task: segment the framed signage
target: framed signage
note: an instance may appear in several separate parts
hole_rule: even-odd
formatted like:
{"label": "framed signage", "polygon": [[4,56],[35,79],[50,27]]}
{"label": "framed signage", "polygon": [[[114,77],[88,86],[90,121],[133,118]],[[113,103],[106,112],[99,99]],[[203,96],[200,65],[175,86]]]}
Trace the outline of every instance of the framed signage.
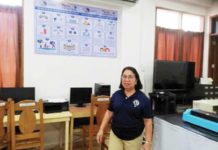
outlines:
{"label": "framed signage", "polygon": [[48,0],[35,0],[35,52],[39,54],[50,54],[63,55],[82,56],[113,57],[117,57],[117,25],[118,15],[117,11],[105,9],[79,5],[68,3],[58,3],[54,1]]}

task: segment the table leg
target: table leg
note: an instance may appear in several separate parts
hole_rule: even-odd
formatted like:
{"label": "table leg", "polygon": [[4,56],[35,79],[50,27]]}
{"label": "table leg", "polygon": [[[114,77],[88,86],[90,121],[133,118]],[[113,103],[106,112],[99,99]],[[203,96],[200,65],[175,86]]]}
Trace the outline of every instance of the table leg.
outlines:
{"label": "table leg", "polygon": [[63,128],[64,124],[63,123],[59,123],[59,128],[58,129],[60,130],[59,135],[59,147],[63,147],[63,143],[64,133],[64,129]]}
{"label": "table leg", "polygon": [[71,122],[67,121],[65,123],[65,150],[69,150],[69,123]]}
{"label": "table leg", "polygon": [[73,148],[73,137],[74,123],[74,119],[75,118],[71,117],[70,122],[70,136],[69,134],[70,138],[69,136],[70,140],[70,145],[69,143],[70,147],[69,149],[72,150]]}
{"label": "table leg", "polygon": [[71,139],[70,144],[70,150],[73,150],[73,138],[74,124],[74,117],[72,117],[71,120],[71,124],[70,129],[71,127],[70,136],[71,138],[70,141]]}

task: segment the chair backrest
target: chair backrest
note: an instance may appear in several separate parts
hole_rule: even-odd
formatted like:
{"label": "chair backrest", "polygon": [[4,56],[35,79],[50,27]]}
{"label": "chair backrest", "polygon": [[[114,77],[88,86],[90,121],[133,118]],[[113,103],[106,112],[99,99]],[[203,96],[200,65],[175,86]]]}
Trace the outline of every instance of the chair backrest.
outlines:
{"label": "chair backrest", "polygon": [[[11,126],[10,122],[11,118],[10,120],[10,112],[11,108],[10,110],[11,101],[6,101],[8,102],[3,101],[1,102],[0,103],[0,149],[4,148],[11,149],[9,148],[10,144],[10,134],[11,136],[10,131],[11,131],[10,128],[10,124]],[[4,121],[6,115],[7,117],[7,122],[5,125]]]}
{"label": "chair backrest", "polygon": [[[100,127],[102,121],[104,117],[104,115],[106,111],[108,108],[110,101],[110,97],[108,96],[96,96],[98,97],[92,96],[91,101],[91,110],[90,119],[89,136],[89,148],[92,150],[93,146],[93,138],[95,133],[93,132],[97,132],[99,127]],[[94,127],[94,117],[96,117],[96,119],[97,131],[93,131],[95,130]],[[104,142],[101,145],[101,147],[107,147]],[[107,126],[105,129],[105,131],[108,131],[109,127]]]}
{"label": "chair backrest", "polygon": [[94,125],[94,117],[96,117],[96,124],[100,126],[101,123],[103,119],[105,113],[108,108],[110,101],[110,96],[96,96],[98,97],[92,96],[91,101],[91,109],[90,120],[90,124],[91,126]]}
{"label": "chair backrest", "polygon": [[[12,102],[11,124],[12,148],[13,149],[20,149],[36,147],[40,147],[40,150],[44,150],[44,134],[43,113],[43,102],[44,101],[40,100],[37,102],[33,100],[23,100],[15,104]],[[15,129],[16,125],[19,130],[20,131],[16,131]],[[15,115],[18,114],[15,112],[19,112],[19,115]]]}

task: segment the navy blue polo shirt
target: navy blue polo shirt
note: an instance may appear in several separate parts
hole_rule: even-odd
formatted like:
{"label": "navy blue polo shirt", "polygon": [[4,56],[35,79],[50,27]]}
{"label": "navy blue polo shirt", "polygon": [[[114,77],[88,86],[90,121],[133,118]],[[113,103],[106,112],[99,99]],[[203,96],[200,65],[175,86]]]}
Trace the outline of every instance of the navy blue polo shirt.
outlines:
{"label": "navy blue polo shirt", "polygon": [[151,118],[153,117],[151,105],[150,101],[144,93],[139,90],[136,91],[132,96],[128,97],[125,94],[123,90],[118,90],[112,95],[110,104],[108,110],[113,112],[112,121],[112,129],[115,135],[121,139],[126,140],[131,140],[137,137],[142,134],[144,127],[144,118]]}

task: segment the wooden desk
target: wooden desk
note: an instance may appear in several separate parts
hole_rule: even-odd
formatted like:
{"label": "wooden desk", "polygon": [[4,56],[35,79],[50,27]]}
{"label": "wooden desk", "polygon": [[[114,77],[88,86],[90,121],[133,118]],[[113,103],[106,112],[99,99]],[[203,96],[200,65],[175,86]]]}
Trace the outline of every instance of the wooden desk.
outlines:
{"label": "wooden desk", "polygon": [[76,107],[76,106],[71,104],[69,110],[72,114],[71,124],[72,124],[70,132],[71,132],[70,135],[71,135],[70,148],[71,149],[73,149],[73,138],[74,122],[74,118],[81,118],[90,117],[90,109],[91,105],[89,104],[88,104],[84,107]]}
{"label": "wooden desk", "polygon": [[47,113],[49,114],[44,113],[44,121],[45,125],[47,123],[56,123],[65,122],[65,150],[69,150],[69,145],[70,141],[72,141],[71,137],[73,137],[69,134],[73,131],[70,130],[73,128],[70,128],[72,124],[72,114],[68,111],[64,111],[66,112],[52,113]]}
{"label": "wooden desk", "polygon": [[[68,141],[72,141],[70,133],[72,133],[71,129],[73,128],[70,128],[72,121],[71,123],[72,118],[71,120],[72,114],[68,111],[63,111],[65,112],[51,113],[45,113],[43,114],[44,122],[45,124],[56,123],[65,122],[65,150],[69,150],[69,143],[72,143],[70,142]],[[18,121],[19,117],[19,115],[16,115],[15,117],[15,121]],[[4,118],[4,123],[8,122],[7,121],[7,117]],[[36,116],[36,119],[39,119],[39,116]]]}

